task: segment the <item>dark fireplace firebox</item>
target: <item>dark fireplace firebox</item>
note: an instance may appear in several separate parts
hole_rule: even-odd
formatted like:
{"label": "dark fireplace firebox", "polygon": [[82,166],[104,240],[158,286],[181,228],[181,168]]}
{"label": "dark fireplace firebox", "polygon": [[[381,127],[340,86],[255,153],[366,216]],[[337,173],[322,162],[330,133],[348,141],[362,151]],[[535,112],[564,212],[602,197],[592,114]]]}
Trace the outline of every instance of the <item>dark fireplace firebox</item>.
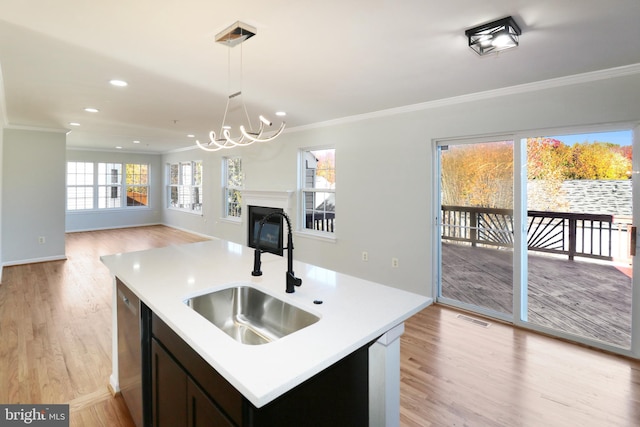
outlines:
{"label": "dark fireplace firebox", "polygon": [[[283,218],[279,215],[268,219],[263,225],[260,242],[260,249],[265,252],[268,252],[283,256]],[[254,248],[256,247],[255,241],[258,233],[259,225],[260,221],[268,215],[274,212],[283,212],[281,208],[276,208],[257,206],[248,206],[248,246]]]}

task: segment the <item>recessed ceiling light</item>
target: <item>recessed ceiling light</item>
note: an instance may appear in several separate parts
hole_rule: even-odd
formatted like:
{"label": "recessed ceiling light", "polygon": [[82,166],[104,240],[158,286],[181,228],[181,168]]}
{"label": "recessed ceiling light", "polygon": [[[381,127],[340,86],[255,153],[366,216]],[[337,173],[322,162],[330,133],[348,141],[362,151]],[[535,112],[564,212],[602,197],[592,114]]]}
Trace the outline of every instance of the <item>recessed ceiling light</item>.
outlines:
{"label": "recessed ceiling light", "polygon": [[286,116],[286,112],[282,111],[279,111],[275,113],[277,116]]}
{"label": "recessed ceiling light", "polygon": [[91,107],[86,107],[88,108],[84,108],[84,111],[88,112],[95,113],[99,112],[99,110],[95,108]]}
{"label": "recessed ceiling light", "polygon": [[134,144],[138,144],[141,142],[138,140],[134,140],[133,142]]}
{"label": "recessed ceiling light", "polygon": [[72,126],[80,126],[80,123],[74,122],[70,122],[69,125]]}
{"label": "recessed ceiling light", "polygon": [[193,134],[188,134],[187,137],[189,138],[193,138],[196,136]]}
{"label": "recessed ceiling light", "polygon": [[115,79],[111,80],[110,79],[110,84],[114,86],[121,87],[125,87],[129,84],[126,81]]}
{"label": "recessed ceiling light", "polygon": [[116,149],[122,149],[122,146],[115,146]]}

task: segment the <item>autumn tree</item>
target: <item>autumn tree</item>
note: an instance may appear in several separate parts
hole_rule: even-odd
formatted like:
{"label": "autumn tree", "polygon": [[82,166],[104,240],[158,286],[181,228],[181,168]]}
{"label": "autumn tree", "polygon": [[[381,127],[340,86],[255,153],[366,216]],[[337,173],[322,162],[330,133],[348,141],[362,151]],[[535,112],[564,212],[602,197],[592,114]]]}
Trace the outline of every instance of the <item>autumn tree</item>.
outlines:
{"label": "autumn tree", "polygon": [[[530,184],[528,191],[529,209],[546,210],[564,210],[564,205],[561,187],[564,180],[579,179],[627,179],[631,164],[631,147],[622,147],[606,142],[582,143],[569,146],[556,139],[540,137],[527,139],[527,177]],[[443,205],[472,206],[494,208],[513,208],[513,145],[510,141],[467,145],[456,145],[443,148],[441,160],[442,200]]]}
{"label": "autumn tree", "polygon": [[447,150],[442,152],[441,170],[442,182],[442,204],[447,205],[472,206],[495,208],[513,208],[513,144],[509,142],[494,142],[481,144],[449,146]]}
{"label": "autumn tree", "polygon": [[623,150],[618,146],[614,144],[605,142],[596,142],[592,143],[585,142],[575,144],[572,148],[572,161],[571,168],[565,169],[565,175],[566,179],[628,179],[628,173],[631,169],[631,159],[626,157]]}

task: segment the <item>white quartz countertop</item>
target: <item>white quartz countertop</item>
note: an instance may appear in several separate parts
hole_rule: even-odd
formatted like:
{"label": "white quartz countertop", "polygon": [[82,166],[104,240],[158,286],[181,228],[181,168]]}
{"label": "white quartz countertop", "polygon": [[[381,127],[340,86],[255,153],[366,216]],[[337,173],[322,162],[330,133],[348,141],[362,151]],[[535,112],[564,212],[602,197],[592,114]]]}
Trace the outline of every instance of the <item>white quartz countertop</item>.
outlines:
{"label": "white quartz countertop", "polygon": [[[294,274],[302,280],[302,285],[291,294],[285,293],[286,258],[266,253],[262,255],[262,277],[252,277],[253,249],[229,242],[215,239],[210,241],[100,257],[102,262],[169,326],[218,372],[257,407],[261,407],[330,366],[355,350],[373,341],[431,303],[429,298],[303,263],[294,261]],[[317,315],[321,319],[314,324],[270,343],[261,345],[245,345],[237,342],[183,303],[189,297],[228,287],[236,284],[248,284],[264,292]],[[314,304],[314,300],[321,300],[322,304]]]}

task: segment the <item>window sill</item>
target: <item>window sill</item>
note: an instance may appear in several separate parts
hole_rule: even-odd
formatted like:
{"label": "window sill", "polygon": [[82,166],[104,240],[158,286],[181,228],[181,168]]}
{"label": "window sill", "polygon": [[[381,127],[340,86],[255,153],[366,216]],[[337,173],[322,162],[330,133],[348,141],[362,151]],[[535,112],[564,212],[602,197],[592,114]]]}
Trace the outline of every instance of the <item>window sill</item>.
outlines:
{"label": "window sill", "polygon": [[320,232],[316,232],[303,230],[299,230],[294,233],[297,237],[307,238],[326,242],[331,243],[337,243],[337,238],[334,233]]}
{"label": "window sill", "polygon": [[65,210],[66,214],[72,215],[87,214],[107,214],[116,212],[121,213],[126,212],[130,212],[144,210],[153,210],[147,206],[132,206],[130,207],[112,208],[90,209],[83,209]]}
{"label": "window sill", "polygon": [[200,211],[195,211],[191,210],[183,209],[172,207],[167,207],[167,210],[184,213],[193,215],[202,216],[203,216],[203,213],[200,209]]}

